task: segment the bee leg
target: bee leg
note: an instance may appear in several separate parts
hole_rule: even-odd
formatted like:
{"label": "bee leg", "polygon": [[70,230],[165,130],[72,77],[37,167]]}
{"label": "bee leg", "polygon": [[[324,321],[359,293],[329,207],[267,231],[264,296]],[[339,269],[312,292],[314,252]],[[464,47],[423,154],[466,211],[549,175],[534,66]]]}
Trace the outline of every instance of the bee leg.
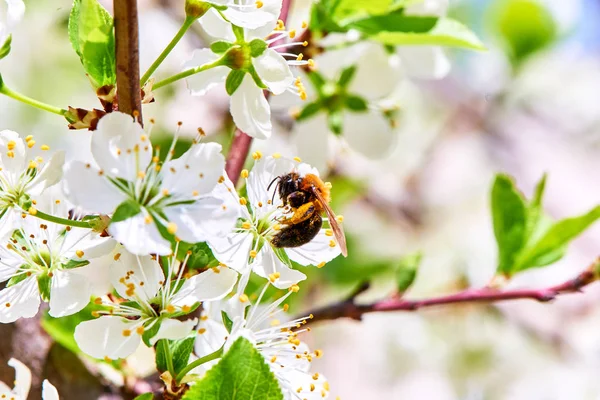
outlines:
{"label": "bee leg", "polygon": [[280,223],[288,225],[294,225],[304,221],[312,217],[316,210],[315,205],[311,202],[304,204],[299,207],[295,209],[294,214],[290,217],[279,220]]}

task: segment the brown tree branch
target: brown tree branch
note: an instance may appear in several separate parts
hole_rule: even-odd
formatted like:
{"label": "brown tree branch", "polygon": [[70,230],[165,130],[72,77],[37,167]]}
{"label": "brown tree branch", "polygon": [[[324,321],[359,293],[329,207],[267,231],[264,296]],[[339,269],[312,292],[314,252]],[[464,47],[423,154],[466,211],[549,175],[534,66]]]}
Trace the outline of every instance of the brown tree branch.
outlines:
{"label": "brown tree branch", "polygon": [[[227,157],[225,170],[226,170],[227,175],[234,185],[237,183],[250,149],[253,140],[254,139],[236,127],[233,140]],[[279,19],[286,23],[291,5],[291,0],[283,0]],[[269,93],[267,91],[265,94],[268,100]],[[276,45],[279,41],[272,44]]]}
{"label": "brown tree branch", "polygon": [[137,0],[114,0],[114,14],[116,57],[117,91],[119,111],[132,115],[137,114],[138,121],[142,124],[139,61],[139,38]]}
{"label": "brown tree branch", "polygon": [[574,278],[558,285],[540,289],[513,289],[501,290],[489,287],[477,289],[468,289],[458,293],[425,299],[411,300],[400,298],[389,298],[369,304],[357,304],[354,299],[361,293],[368,289],[368,284],[363,284],[346,299],[340,302],[317,309],[303,315],[312,314],[312,319],[308,322],[313,323],[319,321],[332,320],[340,318],[349,318],[360,321],[365,313],[380,312],[403,311],[416,311],[422,308],[436,306],[463,303],[487,303],[521,299],[528,299],[543,302],[548,302],[563,294],[580,292],[582,288],[599,279],[600,258]]}

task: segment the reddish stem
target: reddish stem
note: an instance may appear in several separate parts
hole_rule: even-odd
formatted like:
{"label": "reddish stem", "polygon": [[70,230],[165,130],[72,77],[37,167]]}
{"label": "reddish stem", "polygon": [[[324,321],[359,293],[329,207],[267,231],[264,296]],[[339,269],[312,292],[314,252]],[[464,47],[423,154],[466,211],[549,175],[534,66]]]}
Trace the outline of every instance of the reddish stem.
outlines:
{"label": "reddish stem", "polygon": [[[249,152],[253,139],[238,128],[236,129],[233,140],[227,157],[225,170],[229,178],[235,186],[238,180]],[[283,0],[279,19],[286,23],[291,5],[291,0]],[[265,95],[268,100],[269,93],[265,91]]]}
{"label": "reddish stem", "polygon": [[462,303],[485,303],[521,299],[529,299],[541,302],[548,302],[563,294],[580,292],[583,287],[590,284],[598,279],[597,269],[600,264],[598,259],[594,264],[574,278],[558,285],[541,289],[528,289],[500,290],[492,288],[470,289],[454,294],[419,300],[410,300],[394,297],[369,304],[355,304],[355,297],[367,289],[369,285],[363,285],[346,300],[316,310],[311,313],[313,317],[310,322],[329,320],[340,318],[349,318],[361,321],[363,314],[374,312],[407,311],[415,311],[425,307]]}

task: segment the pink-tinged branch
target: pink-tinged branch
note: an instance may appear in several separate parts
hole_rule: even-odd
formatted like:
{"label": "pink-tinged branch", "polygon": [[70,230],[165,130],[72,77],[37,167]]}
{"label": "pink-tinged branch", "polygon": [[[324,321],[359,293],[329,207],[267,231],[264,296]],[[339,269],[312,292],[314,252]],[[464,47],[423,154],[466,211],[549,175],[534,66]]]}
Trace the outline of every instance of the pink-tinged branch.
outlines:
{"label": "pink-tinged branch", "polygon": [[[236,128],[233,140],[227,157],[225,170],[229,178],[235,186],[236,185],[249,152],[253,139],[242,131]],[[292,0],[283,0],[279,19],[285,23],[287,20]],[[268,100],[269,93],[265,91],[265,95]]]}
{"label": "pink-tinged branch", "polygon": [[543,302],[548,302],[563,294],[580,292],[582,288],[599,279],[598,272],[600,265],[599,259],[574,278],[558,285],[540,289],[526,289],[502,290],[488,287],[477,289],[470,289],[454,294],[425,299],[413,300],[398,298],[391,298],[368,304],[356,304],[355,298],[360,294],[368,289],[369,284],[363,284],[345,300],[310,312],[313,317],[309,322],[332,320],[340,318],[349,318],[361,321],[363,314],[377,312],[406,311],[416,311],[422,308],[461,303],[487,303],[521,299],[528,299]]}

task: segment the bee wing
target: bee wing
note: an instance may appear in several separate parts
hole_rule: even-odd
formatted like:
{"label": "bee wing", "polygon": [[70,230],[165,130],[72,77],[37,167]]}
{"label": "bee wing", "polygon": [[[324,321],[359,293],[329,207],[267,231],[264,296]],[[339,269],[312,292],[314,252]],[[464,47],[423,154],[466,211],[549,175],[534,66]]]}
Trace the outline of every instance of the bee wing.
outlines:
{"label": "bee wing", "polygon": [[314,186],[310,188],[312,192],[317,198],[322,205],[328,217],[329,223],[331,227],[337,242],[340,247],[341,252],[344,257],[347,257],[347,248],[345,236],[342,226],[338,222],[336,216],[334,212],[317,189]]}

